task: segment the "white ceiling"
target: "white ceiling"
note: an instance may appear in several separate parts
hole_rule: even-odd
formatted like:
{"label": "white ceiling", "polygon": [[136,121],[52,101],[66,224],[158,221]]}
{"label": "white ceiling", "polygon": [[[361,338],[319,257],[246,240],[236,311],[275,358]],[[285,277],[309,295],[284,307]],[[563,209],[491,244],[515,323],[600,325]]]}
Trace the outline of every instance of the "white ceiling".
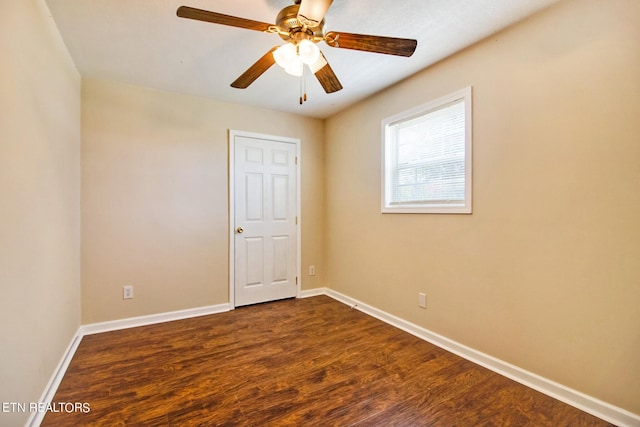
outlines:
{"label": "white ceiling", "polygon": [[323,43],[319,45],[345,89],[332,94],[326,94],[313,75],[307,77],[308,102],[301,107],[298,102],[300,81],[277,66],[273,66],[247,89],[232,89],[229,84],[271,48],[283,43],[277,35],[180,18],[176,16],[177,7],[184,5],[273,24],[280,9],[294,3],[290,0],[46,0],[55,21],[81,74],[86,77],[115,81],[322,118],[330,115],[558,1],[554,0],[335,0],[326,16],[326,30],[418,39],[418,46],[414,55],[409,58],[332,48]]}

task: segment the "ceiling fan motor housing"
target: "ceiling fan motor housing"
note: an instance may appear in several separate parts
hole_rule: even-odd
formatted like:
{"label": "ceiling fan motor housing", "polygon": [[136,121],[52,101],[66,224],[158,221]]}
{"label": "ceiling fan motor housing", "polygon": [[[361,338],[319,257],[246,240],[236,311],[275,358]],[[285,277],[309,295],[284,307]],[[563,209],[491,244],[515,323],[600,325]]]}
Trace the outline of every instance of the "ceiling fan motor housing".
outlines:
{"label": "ceiling fan motor housing", "polygon": [[281,10],[277,16],[276,21],[276,25],[278,28],[278,34],[284,41],[296,44],[302,40],[309,40],[316,43],[324,39],[324,18],[319,25],[312,27],[308,27],[299,22],[298,17],[299,4],[294,4]]}

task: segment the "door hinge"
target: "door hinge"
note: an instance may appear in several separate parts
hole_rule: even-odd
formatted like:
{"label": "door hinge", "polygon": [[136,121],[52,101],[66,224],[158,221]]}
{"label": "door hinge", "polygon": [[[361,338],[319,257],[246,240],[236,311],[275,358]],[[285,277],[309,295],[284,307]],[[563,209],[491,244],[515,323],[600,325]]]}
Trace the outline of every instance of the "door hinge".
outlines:
{"label": "door hinge", "polygon": [[298,158],[299,157],[295,156],[295,165],[299,164],[298,163]]}
{"label": "door hinge", "polygon": [[296,276],[295,280],[296,282],[296,286],[298,283],[298,276]]}
{"label": "door hinge", "polygon": [[298,216],[296,216],[295,219],[295,223],[297,226],[298,222]]}

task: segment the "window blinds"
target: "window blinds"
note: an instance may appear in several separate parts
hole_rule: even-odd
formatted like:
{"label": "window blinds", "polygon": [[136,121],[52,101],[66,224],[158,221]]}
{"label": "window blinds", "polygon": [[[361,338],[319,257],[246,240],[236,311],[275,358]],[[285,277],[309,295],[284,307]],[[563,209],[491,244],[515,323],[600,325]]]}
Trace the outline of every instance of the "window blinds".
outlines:
{"label": "window blinds", "polygon": [[465,201],[465,106],[464,99],[458,99],[422,115],[391,124],[388,129],[391,145],[391,164],[387,165],[391,180],[387,202],[389,206],[411,204],[453,204]]}

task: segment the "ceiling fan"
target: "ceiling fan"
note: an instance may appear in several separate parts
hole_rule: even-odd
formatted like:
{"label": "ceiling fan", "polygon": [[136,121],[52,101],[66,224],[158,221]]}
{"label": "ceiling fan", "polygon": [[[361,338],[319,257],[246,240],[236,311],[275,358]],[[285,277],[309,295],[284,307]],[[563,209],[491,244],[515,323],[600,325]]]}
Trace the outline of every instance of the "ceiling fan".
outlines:
{"label": "ceiling fan", "polygon": [[[295,4],[283,8],[277,16],[275,25],[185,6],[178,7],[177,16],[202,21],[269,33],[276,33],[287,43],[272,48],[232,83],[232,87],[242,89],[246,88],[251,84],[275,63],[283,67],[289,74],[300,76],[304,73],[304,65],[307,65],[316,77],[327,94],[342,90],[342,85],[317,45],[321,40],[331,47],[408,57],[413,54],[417,46],[417,41],[413,39],[396,38],[331,31],[326,32],[324,16],[334,0],[294,0]],[[304,100],[301,95],[300,104]]]}

